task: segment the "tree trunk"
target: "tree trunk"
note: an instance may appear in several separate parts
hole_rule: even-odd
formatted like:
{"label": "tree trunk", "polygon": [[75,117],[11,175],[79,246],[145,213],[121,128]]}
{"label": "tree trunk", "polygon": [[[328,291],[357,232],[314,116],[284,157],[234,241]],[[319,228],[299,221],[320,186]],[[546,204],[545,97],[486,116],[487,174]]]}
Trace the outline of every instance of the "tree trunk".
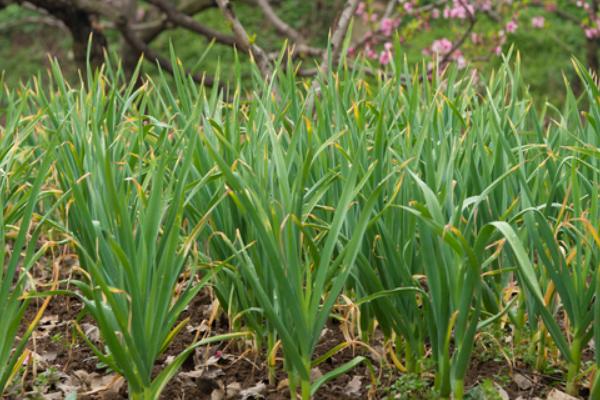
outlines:
{"label": "tree trunk", "polygon": [[104,52],[107,47],[107,41],[104,35],[95,25],[91,16],[81,11],[75,10],[68,13],[66,17],[63,21],[69,29],[73,38],[73,45],[74,59],[81,70],[85,71],[87,61],[88,45],[90,46],[89,53],[89,61],[92,67],[99,67],[104,61]]}
{"label": "tree trunk", "polygon": [[[120,53],[122,66],[128,80],[132,79],[133,72],[141,56],[140,52],[130,46],[128,42],[123,38],[121,38],[121,46]],[[136,0],[122,0],[121,2],[122,16],[127,19],[127,24],[132,25],[136,22],[137,16],[136,14],[138,9]],[[141,76],[138,76],[137,86],[141,85]],[[140,38],[145,42],[147,41],[143,38]]]}
{"label": "tree trunk", "polygon": [[[27,2],[46,11],[52,16],[62,21],[68,27],[73,39],[73,48],[74,58],[78,66],[82,71],[86,70],[88,43],[90,46],[90,62],[92,66],[96,67],[101,65],[104,60],[104,51],[107,46],[107,41],[103,33],[97,26],[93,15],[83,10],[76,8],[70,2],[59,0],[30,0]],[[16,3],[21,3],[25,0],[17,0]]]}

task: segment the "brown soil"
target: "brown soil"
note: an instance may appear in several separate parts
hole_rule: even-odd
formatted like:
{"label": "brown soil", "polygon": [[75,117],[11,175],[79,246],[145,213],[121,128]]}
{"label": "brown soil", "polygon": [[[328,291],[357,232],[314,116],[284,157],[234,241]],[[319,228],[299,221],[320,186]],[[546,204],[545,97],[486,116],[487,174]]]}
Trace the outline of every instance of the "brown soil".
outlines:
{"label": "brown soil", "polygon": [[[60,296],[52,299],[36,332],[32,341],[31,350],[40,356],[40,361],[31,363],[23,379],[24,384],[20,393],[10,395],[8,399],[32,398],[55,392],[59,387],[51,383],[42,389],[44,393],[36,393],[35,381],[44,371],[53,368],[63,376],[77,375],[82,370],[88,373],[108,374],[105,369],[99,368],[98,361],[94,354],[73,331],[72,322],[77,319],[82,307],[78,301]],[[241,351],[244,349],[222,345],[212,345],[209,349],[202,349],[184,363],[181,369],[181,376],[197,369],[199,359],[224,355],[206,375],[189,379],[178,377],[172,380],[163,393],[162,399],[189,399],[210,400],[212,391],[232,385],[238,385],[242,390],[263,383],[267,385],[267,390],[263,393],[265,398],[270,400],[289,399],[289,394],[286,388],[268,384],[266,368],[258,355]],[[334,399],[338,400],[366,398],[369,372],[366,367],[359,366],[353,370],[351,374],[345,375],[331,381],[319,390],[319,399]],[[196,298],[181,318],[190,318],[189,326],[199,326],[207,318],[212,300],[206,292]],[[183,330],[174,340],[166,353],[156,364],[160,365],[171,356],[178,354],[193,342],[196,332],[192,330]],[[319,370],[324,374],[359,354],[369,356],[365,352],[346,349],[319,366]],[[328,330],[317,350],[317,356],[324,353],[344,339],[335,326],[331,326]],[[363,375],[364,389],[355,396],[343,395],[344,389],[355,375]],[[105,392],[90,396],[77,396],[81,398],[112,400],[126,399],[126,386],[122,385],[118,392]],[[211,327],[212,334],[228,331],[225,318],[217,318]],[[284,371],[277,371],[276,383],[282,383],[286,378]],[[25,320],[30,320],[36,312],[35,304],[28,312]],[[91,325],[90,318],[86,317],[78,323]]]}
{"label": "brown soil", "polygon": [[[82,305],[78,300],[60,296],[52,299],[28,347],[37,355],[30,358],[22,376],[9,395],[8,399],[64,399],[65,387],[77,390],[79,399],[123,400],[127,395],[127,387],[123,382],[100,365],[95,355],[74,331],[73,322],[77,319],[91,341],[98,340],[92,320],[81,313]],[[249,396],[245,399],[260,398],[270,400],[289,399],[289,392],[285,383],[287,378],[278,361],[275,383],[269,384],[263,353],[257,354],[249,343],[238,341],[218,344],[199,349],[184,363],[178,376],[171,381],[163,392],[162,399],[193,399],[206,400],[243,398],[238,392],[265,386],[256,397]],[[318,366],[318,373],[324,374],[359,355],[367,357],[372,365],[372,370],[363,364],[324,385],[319,391],[317,399],[329,400],[385,399],[386,391],[400,376],[398,371],[387,364],[381,365],[379,360],[362,346],[346,348]],[[508,362],[501,359],[488,360],[479,349],[475,349],[472,361],[465,380],[467,389],[475,386],[488,379],[499,384],[512,399],[542,397],[554,386],[559,386],[564,377],[537,374],[519,360],[510,370]],[[159,372],[168,360],[182,351],[200,335],[207,336],[228,332],[229,328],[227,318],[221,313],[208,325],[214,305],[213,296],[208,288],[194,299],[181,318],[189,318],[189,323],[176,337],[164,355],[158,360],[155,373]],[[314,355],[318,357],[345,340],[339,323],[333,319],[328,325]],[[61,279],[67,279],[72,270],[73,258],[63,260]],[[531,381],[531,386],[524,390],[512,378],[517,373]],[[32,303],[24,321],[32,320],[41,302]],[[39,269],[35,274],[47,282],[51,275],[47,267]],[[374,339],[370,346],[378,353],[383,347],[382,339]],[[428,386],[434,380],[428,375]]]}

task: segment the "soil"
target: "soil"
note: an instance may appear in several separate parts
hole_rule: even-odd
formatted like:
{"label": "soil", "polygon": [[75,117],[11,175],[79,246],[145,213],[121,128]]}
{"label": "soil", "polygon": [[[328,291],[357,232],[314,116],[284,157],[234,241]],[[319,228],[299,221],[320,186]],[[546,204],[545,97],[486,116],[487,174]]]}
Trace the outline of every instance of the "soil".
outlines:
{"label": "soil", "polygon": [[[13,394],[9,398],[31,397],[48,394],[54,399],[53,392],[59,388],[51,383],[42,389],[45,393],[36,393],[35,380],[44,370],[55,369],[63,376],[79,375],[82,370],[89,374],[107,372],[98,366],[98,361],[93,352],[73,331],[71,322],[76,320],[82,309],[82,305],[77,301],[61,295],[52,299],[36,332],[32,341],[31,350],[39,356],[39,361],[30,363],[30,368],[24,377],[24,392]],[[208,349],[204,349],[188,359],[182,366],[180,376],[198,369],[195,358],[227,354],[218,361],[218,371],[215,378],[197,377],[190,379],[175,378],[166,388],[161,398],[166,399],[189,399],[210,400],[212,393],[220,388],[230,387],[251,388],[263,383],[268,386],[263,396],[270,400],[288,399],[289,395],[285,389],[268,384],[266,369],[257,355],[244,355],[242,350],[232,346],[216,345]],[[369,376],[366,367],[359,367],[353,370],[353,374],[340,377],[327,384],[320,390],[319,398],[340,400],[362,398],[366,393],[366,389],[355,396],[344,395],[343,391],[354,375]],[[204,292],[194,300],[181,318],[190,318],[189,326],[199,326],[205,321],[212,302],[209,293]],[[175,339],[163,357],[157,361],[157,365],[164,363],[170,356],[180,353],[193,341],[196,333],[194,330],[183,330]],[[318,368],[324,374],[361,353],[348,349],[335,355]],[[342,334],[330,327],[317,350],[317,357],[344,340]],[[126,399],[126,388],[123,384],[119,391],[87,396],[77,396],[81,398],[115,400]],[[217,318],[211,327],[213,333],[222,333],[227,331],[226,319]],[[31,320],[37,311],[35,305],[28,310],[25,320]],[[286,380],[285,372],[277,371],[276,384]],[[82,327],[91,325],[91,321],[86,317],[79,322]],[[160,371],[160,367],[156,367],[156,372]]]}
{"label": "soil", "polygon": [[[127,398],[127,388],[123,380],[102,366],[95,355],[74,330],[74,321],[78,321],[89,340],[100,345],[97,331],[91,319],[82,313],[82,304],[76,299],[58,295],[52,299],[30,342],[29,348],[35,356],[30,357],[21,377],[10,393],[7,399],[63,399],[69,391],[77,391],[79,399],[121,400]],[[162,394],[161,399],[191,399],[208,400],[231,399],[265,399],[270,400],[289,399],[286,376],[279,360],[274,382],[269,383],[264,354],[253,351],[251,344],[239,341],[217,344],[198,349],[183,365],[179,373],[168,385]],[[370,344],[372,352],[362,346],[348,347],[334,355],[312,372],[324,374],[359,355],[368,357],[372,369],[363,364],[326,384],[319,390],[317,398],[327,400],[343,400],[396,398],[387,394],[388,390],[401,375],[389,362],[382,364],[377,354],[382,354],[383,340],[380,333]],[[535,373],[519,359],[512,366],[504,359],[486,357],[481,349],[475,349],[473,359],[466,375],[465,383],[467,390],[489,379],[501,386],[510,399],[543,397],[554,387],[564,381],[562,374],[546,375]],[[197,339],[197,335],[208,336],[229,332],[229,323],[223,312],[211,318],[216,304],[209,287],[194,299],[180,319],[189,318],[188,324],[175,338],[165,353],[156,363],[155,374],[174,356],[178,354]],[[316,359],[345,340],[340,323],[332,319],[325,330],[315,353]],[[29,321],[33,318],[41,302],[32,303],[24,320]],[[517,374],[530,383],[526,387],[518,384],[514,378]],[[52,274],[47,270],[37,271],[37,276],[48,278]],[[72,268],[63,268],[62,280],[67,278]],[[427,375],[427,385],[433,385],[432,375]],[[72,266],[73,260],[67,260],[68,267]],[[582,390],[582,398],[587,394]]]}

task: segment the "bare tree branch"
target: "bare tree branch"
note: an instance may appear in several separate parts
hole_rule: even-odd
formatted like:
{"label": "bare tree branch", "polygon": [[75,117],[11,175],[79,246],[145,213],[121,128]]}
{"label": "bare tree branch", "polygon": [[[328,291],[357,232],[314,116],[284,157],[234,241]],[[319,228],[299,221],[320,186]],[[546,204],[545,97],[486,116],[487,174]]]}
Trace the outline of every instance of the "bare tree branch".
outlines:
{"label": "bare tree branch", "polygon": [[271,6],[269,0],[255,0],[256,3],[262,11],[266,18],[280,34],[290,39],[294,44],[294,52],[311,56],[321,56],[324,50],[317,48],[306,45],[306,39],[296,30],[280,18]]}
{"label": "bare tree branch", "polygon": [[469,25],[461,37],[455,42],[453,44],[451,48],[444,56],[440,62],[440,65],[443,65],[447,63],[455,52],[463,45],[473,30],[476,23],[477,19],[473,12],[469,9],[467,4],[464,3],[464,0],[458,0],[460,4],[464,9],[468,15],[468,18],[470,22]]}
{"label": "bare tree branch", "polygon": [[[92,38],[90,51],[89,52],[91,65],[100,65],[104,59],[104,52],[107,46],[107,41],[103,33],[97,25],[95,16],[106,8],[106,4],[100,4],[90,0],[14,0],[12,3],[42,11],[41,15],[49,15],[63,22],[68,28],[73,38],[73,51],[75,60],[80,68],[84,70],[87,62],[88,46],[90,37]],[[116,10],[111,10],[111,14],[116,14]],[[97,10],[92,13],[91,9]],[[94,8],[97,4],[98,9]]]}
{"label": "bare tree branch", "polygon": [[[179,26],[168,19],[164,12],[157,8],[148,10],[147,14],[150,15],[146,19],[131,26],[132,30],[136,32],[141,39],[148,43],[152,42],[156,37],[166,30]],[[182,14],[190,17],[203,12],[209,9],[218,7],[215,0],[188,0],[180,2],[177,6],[171,6],[176,10],[178,14]],[[157,15],[151,11],[156,11]]]}
{"label": "bare tree branch", "polygon": [[182,2],[177,8],[180,12],[189,15],[194,15],[205,11],[209,9],[218,7],[216,0],[188,0]]}
{"label": "bare tree branch", "polygon": [[438,1],[421,6],[415,9],[414,10],[413,14],[419,14],[425,12],[427,12],[445,5],[448,3],[448,0],[438,0]]}
{"label": "bare tree branch", "polygon": [[399,0],[390,0],[387,6],[383,16],[384,20],[386,18],[390,18],[393,13],[398,1]]}
{"label": "bare tree branch", "polygon": [[256,3],[260,8],[266,17],[279,33],[287,37],[297,43],[303,43],[304,39],[301,34],[292,27],[282,20],[279,17],[275,12],[271,6],[269,0],[255,0]]}
{"label": "bare tree branch", "polygon": [[[551,12],[562,19],[572,23],[579,26],[581,25],[581,19],[573,15],[558,7]],[[544,3],[538,2],[531,2],[525,6],[533,8],[541,8],[545,9]]]}
{"label": "bare tree branch", "polygon": [[[0,25],[0,32],[4,32],[27,25],[45,25],[67,31],[68,33],[68,28],[59,20],[50,16],[31,16],[27,17],[24,17],[16,20],[12,20]],[[4,6],[0,2],[0,8]]]}
{"label": "bare tree branch", "polygon": [[180,11],[166,0],[148,0],[149,3],[152,4],[165,13],[169,21],[178,26],[182,27],[199,34],[224,45],[232,46],[236,43],[235,38],[203,25],[190,16]]}
{"label": "bare tree branch", "polygon": [[[127,23],[126,19],[122,18],[117,22],[117,27],[130,46],[137,51],[140,55],[144,55],[148,60],[156,62],[161,68],[170,73],[173,74],[174,71],[171,62],[149,47],[146,43],[136,36]],[[215,83],[214,79],[204,73],[198,74],[187,71],[187,74],[197,83],[212,87]]]}
{"label": "bare tree branch", "polygon": [[[111,20],[116,20],[122,15],[122,9],[111,4],[111,1],[95,0],[51,0],[49,1],[41,1],[44,3],[62,3],[67,6],[81,10],[88,13],[101,15]],[[28,0],[30,2],[34,3],[36,1]]]}
{"label": "bare tree branch", "polygon": [[359,2],[359,0],[347,0],[338,20],[337,26],[333,31],[331,38],[331,61],[329,58],[329,52],[325,52],[321,64],[321,70],[325,73],[328,69],[328,67],[330,60],[334,66],[339,62],[343,43],[345,37],[352,17],[355,12]]}
{"label": "bare tree branch", "polygon": [[236,40],[236,44],[241,50],[249,53],[255,60],[263,76],[270,76],[272,69],[271,63],[267,54],[263,49],[251,41],[245,29],[235,14],[231,2],[228,0],[216,0],[217,3],[223,14],[230,24],[233,33]]}
{"label": "bare tree branch", "polygon": [[[330,60],[334,66],[339,62],[344,39],[347,33],[349,25],[359,3],[359,0],[347,0],[340,14],[336,27],[331,35],[331,53],[329,51],[325,52],[320,65],[317,69],[324,73],[328,71]],[[320,94],[319,81],[314,79],[311,85],[311,90],[307,98],[306,107],[308,111],[312,113],[314,105],[315,97]],[[329,54],[331,54],[331,59],[329,59]]]}

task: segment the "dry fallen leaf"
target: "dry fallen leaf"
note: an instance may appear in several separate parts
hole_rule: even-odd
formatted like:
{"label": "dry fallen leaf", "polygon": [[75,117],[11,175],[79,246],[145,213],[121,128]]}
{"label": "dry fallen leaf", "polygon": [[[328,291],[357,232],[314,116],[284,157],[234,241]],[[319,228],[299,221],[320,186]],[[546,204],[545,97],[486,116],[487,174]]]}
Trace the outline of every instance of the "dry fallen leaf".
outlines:
{"label": "dry fallen leaf", "polygon": [[498,394],[501,398],[503,400],[510,400],[510,396],[508,394],[501,386],[496,383],[494,383],[495,388]]}
{"label": "dry fallen leaf", "polygon": [[88,339],[89,339],[94,343],[99,343],[100,341],[100,335],[98,327],[90,323],[82,323],[80,326]]}
{"label": "dry fallen leaf", "polygon": [[260,399],[264,398],[263,393],[265,393],[267,388],[266,384],[263,382],[258,382],[254,387],[248,388],[240,391],[240,398],[243,400],[249,400]]}
{"label": "dry fallen leaf", "polygon": [[65,395],[64,393],[60,392],[54,392],[50,393],[46,393],[41,397],[45,400],[60,400],[64,399]]}
{"label": "dry fallen leaf", "polygon": [[101,375],[101,374],[95,372],[89,373],[84,370],[77,370],[63,382],[56,386],[62,391],[63,396],[73,392],[78,392],[85,396],[101,393],[108,395],[113,394],[118,394],[123,387],[125,383],[123,378],[116,374]]}
{"label": "dry fallen leaf", "polygon": [[529,390],[533,385],[533,383],[530,378],[518,373],[515,373],[512,378],[513,380],[520,390],[524,390],[522,391]]}
{"label": "dry fallen leaf", "polygon": [[319,368],[317,367],[313,368],[312,368],[310,376],[312,382],[322,377],[323,375]]}
{"label": "dry fallen leaf", "polygon": [[225,399],[225,395],[223,390],[219,388],[218,389],[214,389],[211,393],[211,400],[221,400]]}
{"label": "dry fallen leaf", "polygon": [[48,366],[51,362],[55,360],[57,356],[57,353],[53,352],[46,352],[42,353],[42,354],[31,351],[28,358],[31,359],[35,360],[40,366]]}
{"label": "dry fallen leaf", "polygon": [[209,326],[207,322],[207,320],[202,320],[200,324],[201,325],[193,326],[189,325],[185,327],[187,331],[194,334],[199,333],[203,333],[208,331],[210,327]]}
{"label": "dry fallen leaf", "polygon": [[49,336],[52,331],[63,324],[59,320],[59,315],[50,315],[48,316],[44,316],[40,321],[34,334],[35,338],[38,339],[44,338]]}
{"label": "dry fallen leaf", "polygon": [[345,390],[344,388],[344,393],[349,396],[359,396],[361,391],[362,386],[362,382],[363,376],[355,375],[348,384],[347,383]]}
{"label": "dry fallen leaf", "polygon": [[282,380],[278,383],[276,390],[279,391],[280,391],[287,388],[289,385],[289,381],[287,378]]}
{"label": "dry fallen leaf", "polygon": [[547,400],[577,400],[577,398],[569,395],[557,389],[553,389],[548,395]]}
{"label": "dry fallen leaf", "polygon": [[177,375],[185,381],[188,380],[194,380],[203,376],[203,371],[199,370],[191,370],[193,371],[182,372]]}
{"label": "dry fallen leaf", "polygon": [[231,399],[238,398],[238,397],[241,392],[241,384],[238,382],[234,382],[227,385],[225,390],[226,394],[226,399]]}

